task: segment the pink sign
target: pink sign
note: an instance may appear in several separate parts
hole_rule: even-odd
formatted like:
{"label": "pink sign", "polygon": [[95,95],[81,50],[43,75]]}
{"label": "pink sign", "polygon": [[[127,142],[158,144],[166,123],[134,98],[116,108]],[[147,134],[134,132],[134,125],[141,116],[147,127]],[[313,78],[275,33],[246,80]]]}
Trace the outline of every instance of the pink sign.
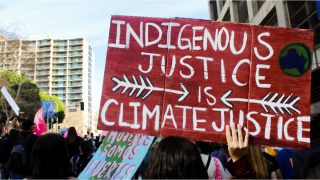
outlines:
{"label": "pink sign", "polygon": [[5,134],[6,130],[5,126],[3,126],[3,127],[3,131]]}
{"label": "pink sign", "polygon": [[40,135],[45,132],[47,131],[47,129],[43,115],[43,107],[41,107],[36,114],[34,119],[35,127],[34,126],[35,133],[36,135]]}

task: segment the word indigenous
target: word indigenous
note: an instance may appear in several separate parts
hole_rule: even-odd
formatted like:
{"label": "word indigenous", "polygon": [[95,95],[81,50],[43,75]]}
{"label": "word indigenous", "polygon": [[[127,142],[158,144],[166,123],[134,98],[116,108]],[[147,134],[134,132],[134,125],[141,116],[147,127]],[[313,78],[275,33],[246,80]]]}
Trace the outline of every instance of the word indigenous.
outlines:
{"label": "word indigenous", "polygon": [[311,64],[312,60],[313,32],[308,30],[255,26],[240,24],[192,19],[174,18],[173,19],[121,16],[112,16],[109,35],[108,49],[98,125],[98,129],[105,130],[111,130],[156,136],[160,135],[165,136],[176,135],[195,140],[224,142],[225,125],[232,122],[240,124],[243,129],[249,129],[251,137],[250,143],[254,145],[266,145],[282,147],[293,147],[302,149],[309,147],[310,102]]}

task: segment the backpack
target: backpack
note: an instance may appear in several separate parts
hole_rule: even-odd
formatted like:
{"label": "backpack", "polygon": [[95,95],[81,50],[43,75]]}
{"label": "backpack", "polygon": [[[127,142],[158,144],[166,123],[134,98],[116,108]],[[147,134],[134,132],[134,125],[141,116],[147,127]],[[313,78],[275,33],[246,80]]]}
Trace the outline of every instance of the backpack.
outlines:
{"label": "backpack", "polygon": [[8,134],[5,134],[0,140],[0,163],[4,164],[8,162],[9,160],[10,154],[12,150],[12,146]]}
{"label": "backpack", "polygon": [[75,155],[73,158],[73,163],[75,167],[74,172],[78,174],[80,174],[85,168],[90,161],[92,157],[93,156],[89,154],[87,157],[84,157],[80,155]]}
{"label": "backpack", "polygon": [[21,133],[21,131],[18,136],[18,139],[13,146],[10,156],[10,160],[9,165],[11,170],[25,170],[29,168],[28,165],[26,150],[29,139],[28,137],[32,135],[31,132],[29,135],[25,136],[24,137]]}

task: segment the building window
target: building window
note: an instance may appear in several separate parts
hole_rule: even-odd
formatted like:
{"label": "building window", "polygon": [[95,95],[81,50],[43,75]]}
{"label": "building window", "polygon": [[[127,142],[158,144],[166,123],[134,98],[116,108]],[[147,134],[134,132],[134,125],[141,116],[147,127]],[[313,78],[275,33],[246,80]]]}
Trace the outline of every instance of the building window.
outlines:
{"label": "building window", "polygon": [[230,23],[231,20],[229,7],[227,11],[226,11],[225,15],[222,20],[223,21],[229,21]]}
{"label": "building window", "polygon": [[257,0],[257,7],[258,11],[259,11],[265,2],[265,0]]}
{"label": "building window", "polygon": [[247,1],[237,1],[237,7],[238,13],[239,23],[248,23],[249,21],[248,12],[247,5]]}
{"label": "building window", "polygon": [[215,1],[210,1],[211,10],[212,14],[213,17],[212,18],[211,16],[212,20],[217,21],[218,17],[218,15],[217,2]]}
{"label": "building window", "polygon": [[312,27],[301,27],[302,24],[301,24],[307,17],[313,13],[316,13],[316,3],[311,1],[310,2],[306,1],[287,1],[288,11],[290,22],[291,28],[300,28],[307,29]]}
{"label": "building window", "polygon": [[278,22],[276,8],[274,7],[264,19],[260,24],[260,25],[269,26],[273,26],[277,27],[278,26]]}

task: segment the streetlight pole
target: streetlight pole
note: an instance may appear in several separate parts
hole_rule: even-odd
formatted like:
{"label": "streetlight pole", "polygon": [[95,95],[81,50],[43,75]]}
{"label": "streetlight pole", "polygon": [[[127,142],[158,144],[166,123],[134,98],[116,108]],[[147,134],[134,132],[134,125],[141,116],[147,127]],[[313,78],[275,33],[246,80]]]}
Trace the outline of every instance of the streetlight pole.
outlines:
{"label": "streetlight pole", "polygon": [[58,131],[58,104],[55,100],[55,102],[57,106],[57,115],[56,113],[57,123],[56,121],[57,125],[57,133]]}

